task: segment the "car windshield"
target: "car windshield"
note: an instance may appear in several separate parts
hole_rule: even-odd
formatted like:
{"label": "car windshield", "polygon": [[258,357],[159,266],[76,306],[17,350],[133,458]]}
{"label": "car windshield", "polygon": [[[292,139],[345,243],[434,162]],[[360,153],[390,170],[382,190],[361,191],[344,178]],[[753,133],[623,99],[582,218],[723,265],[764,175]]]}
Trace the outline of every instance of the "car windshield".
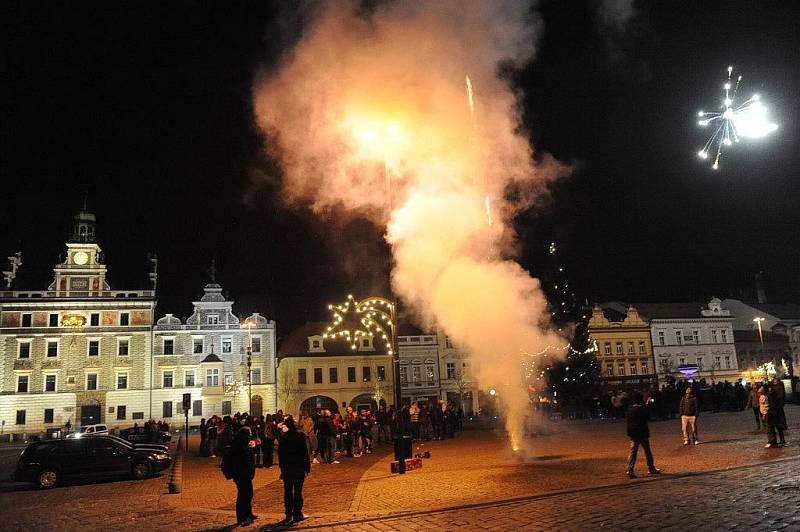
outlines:
{"label": "car windshield", "polygon": [[133,445],[129,442],[123,439],[113,435],[105,435],[102,437],[110,439],[129,449],[133,449]]}

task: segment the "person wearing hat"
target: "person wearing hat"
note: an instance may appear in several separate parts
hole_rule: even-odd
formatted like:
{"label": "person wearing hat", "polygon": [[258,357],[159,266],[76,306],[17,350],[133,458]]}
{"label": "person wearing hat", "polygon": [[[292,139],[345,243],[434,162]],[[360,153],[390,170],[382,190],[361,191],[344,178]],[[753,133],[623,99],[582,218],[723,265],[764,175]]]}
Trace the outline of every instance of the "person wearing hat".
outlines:
{"label": "person wearing hat", "polygon": [[278,524],[288,526],[300,521],[306,517],[302,514],[303,500],[302,492],[305,476],[309,474],[311,469],[308,439],[305,434],[299,431],[292,416],[287,416],[283,423],[286,430],[280,436],[278,448],[279,466],[284,486],[284,493],[285,519]]}

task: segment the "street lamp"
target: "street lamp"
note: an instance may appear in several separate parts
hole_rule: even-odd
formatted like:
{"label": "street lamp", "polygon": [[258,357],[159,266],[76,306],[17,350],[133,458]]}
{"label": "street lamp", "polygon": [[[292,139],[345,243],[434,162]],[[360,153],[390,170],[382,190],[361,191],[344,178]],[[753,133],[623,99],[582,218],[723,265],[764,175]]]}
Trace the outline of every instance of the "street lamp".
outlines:
{"label": "street lamp", "polygon": [[253,325],[249,318],[244,320],[244,325],[247,329],[248,335],[248,342],[246,354],[247,354],[247,374],[248,396],[248,411],[251,416],[252,414],[252,374],[251,370],[252,366],[252,334],[251,329]]}

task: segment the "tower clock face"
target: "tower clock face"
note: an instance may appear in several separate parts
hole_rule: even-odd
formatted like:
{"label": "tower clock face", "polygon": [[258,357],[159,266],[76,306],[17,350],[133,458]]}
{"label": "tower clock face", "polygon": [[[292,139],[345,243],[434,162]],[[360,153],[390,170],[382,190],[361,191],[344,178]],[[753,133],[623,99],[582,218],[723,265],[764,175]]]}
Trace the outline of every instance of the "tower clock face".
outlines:
{"label": "tower clock face", "polygon": [[74,263],[80,265],[84,265],[88,263],[89,257],[87,253],[82,251],[78,251],[80,252],[76,252],[73,256],[73,261]]}

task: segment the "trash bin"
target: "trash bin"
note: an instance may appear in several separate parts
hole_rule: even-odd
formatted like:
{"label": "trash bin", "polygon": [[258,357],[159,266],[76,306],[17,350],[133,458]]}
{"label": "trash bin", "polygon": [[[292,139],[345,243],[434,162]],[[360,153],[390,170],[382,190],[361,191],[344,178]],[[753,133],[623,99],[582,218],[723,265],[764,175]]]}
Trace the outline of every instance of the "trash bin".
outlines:
{"label": "trash bin", "polygon": [[395,446],[394,448],[395,460],[399,461],[407,459],[412,457],[412,445],[413,441],[411,436],[400,436],[395,439]]}

